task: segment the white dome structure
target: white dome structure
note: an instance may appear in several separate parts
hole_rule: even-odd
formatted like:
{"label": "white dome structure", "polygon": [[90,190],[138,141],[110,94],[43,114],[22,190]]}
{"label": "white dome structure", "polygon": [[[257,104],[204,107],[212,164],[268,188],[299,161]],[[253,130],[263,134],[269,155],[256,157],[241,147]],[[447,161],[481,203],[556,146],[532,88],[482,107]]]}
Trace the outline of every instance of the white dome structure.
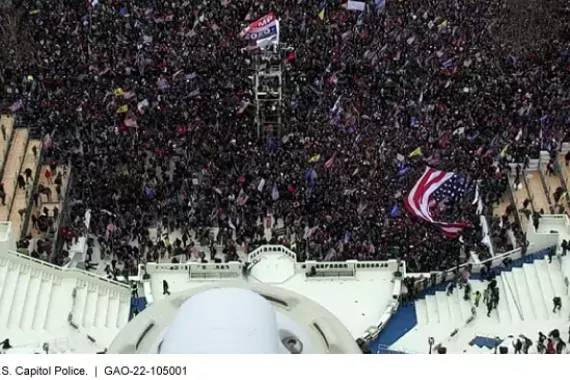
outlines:
{"label": "white dome structure", "polygon": [[213,288],[197,294],[184,302],[174,317],[165,335],[160,348],[160,354],[229,354],[233,353],[246,354],[279,354],[279,340],[276,313],[271,304],[261,296],[254,292],[245,289],[235,288]]}
{"label": "white dome structure", "polygon": [[112,354],[288,354],[359,354],[361,351],[350,333],[337,318],[321,306],[305,297],[287,290],[263,284],[250,285],[242,282],[230,283],[218,283],[178,293],[154,303],[125,326],[112,343],[107,353]]}

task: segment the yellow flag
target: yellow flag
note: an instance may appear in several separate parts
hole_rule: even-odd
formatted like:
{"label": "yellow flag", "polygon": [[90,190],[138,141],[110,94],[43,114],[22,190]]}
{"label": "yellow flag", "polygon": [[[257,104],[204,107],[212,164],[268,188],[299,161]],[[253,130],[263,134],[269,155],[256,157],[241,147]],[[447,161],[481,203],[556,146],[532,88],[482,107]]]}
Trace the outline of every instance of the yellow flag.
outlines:
{"label": "yellow flag", "polygon": [[445,20],[439,24],[438,27],[440,29],[448,26],[448,24],[447,20]]}
{"label": "yellow flag", "polygon": [[120,107],[116,110],[116,113],[124,113],[128,112],[128,106],[126,105],[124,105]]}
{"label": "yellow flag", "polygon": [[509,144],[505,145],[505,146],[500,153],[500,157],[502,157],[502,158],[506,156],[507,152],[508,152]]}
{"label": "yellow flag", "polygon": [[114,90],[114,95],[117,96],[122,96],[124,93],[122,89],[120,88],[116,88],[118,89]]}
{"label": "yellow flag", "polygon": [[323,8],[318,14],[318,16],[320,20],[324,20],[325,16],[325,9]]}
{"label": "yellow flag", "polygon": [[409,154],[409,158],[410,158],[414,157],[418,155],[422,155],[422,152],[420,147],[417,148]]}
{"label": "yellow flag", "polygon": [[36,10],[38,9],[34,10],[33,10],[28,13],[31,15],[35,15],[40,13],[40,10]]}
{"label": "yellow flag", "polygon": [[321,156],[319,155],[321,154],[317,154],[315,155],[309,159],[309,163],[314,163],[319,161]]}

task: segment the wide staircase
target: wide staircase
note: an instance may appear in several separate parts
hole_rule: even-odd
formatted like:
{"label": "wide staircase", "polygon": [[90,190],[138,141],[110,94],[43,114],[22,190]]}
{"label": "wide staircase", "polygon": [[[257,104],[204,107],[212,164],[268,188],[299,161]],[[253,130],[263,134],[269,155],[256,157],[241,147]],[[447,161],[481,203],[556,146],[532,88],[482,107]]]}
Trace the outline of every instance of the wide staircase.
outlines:
{"label": "wide staircase", "polygon": [[10,116],[6,115],[0,115],[0,127],[6,132],[0,132],[0,168],[3,169],[7,156],[12,136],[14,124],[14,118]]}
{"label": "wide staircase", "polygon": [[25,151],[27,143],[27,130],[23,129],[16,129],[10,145],[6,162],[5,162],[2,179],[2,183],[6,194],[5,205],[0,205],[0,221],[8,221],[10,214],[11,207],[17,187],[17,180]]}
{"label": "wide staircase", "polygon": [[[545,164],[540,166],[541,170],[542,178],[544,182],[546,193],[551,206],[555,206],[557,202],[555,200],[554,195],[557,189],[561,187],[563,188],[563,182],[562,177],[556,169],[554,174],[549,175]],[[558,213],[558,208],[554,208],[554,213]]]}
{"label": "wide staircase", "polygon": [[[22,224],[28,217],[27,213],[31,199],[33,187],[37,173],[42,145],[42,141],[38,139],[30,139],[28,128],[14,128],[14,117],[3,115],[0,118],[0,122],[6,134],[6,138],[4,140],[4,132],[0,133],[0,161],[2,169],[2,182],[6,195],[4,204],[0,204],[0,221],[11,221],[13,237],[17,242],[22,234]],[[18,186],[18,178],[21,175],[26,183],[23,187]],[[25,175],[27,169],[31,169],[31,177]]]}
{"label": "wide staircase", "polygon": [[530,198],[532,202],[533,207],[536,212],[543,210],[545,214],[551,214],[550,205],[548,195],[543,185],[541,177],[541,171],[537,170],[526,172],[526,180],[528,193]]}
{"label": "wide staircase", "polygon": [[[61,211],[63,207],[64,199],[69,181],[69,177],[70,173],[69,168],[65,165],[58,165],[56,169],[55,173],[51,173],[51,169],[49,165],[42,165],[40,170],[39,177],[38,187],[33,190],[37,192],[40,185],[50,190],[50,195],[44,194],[39,194],[37,202],[33,202],[28,222],[27,233],[32,235],[33,238],[42,237],[41,233],[33,227],[32,215],[38,217],[47,209],[47,218],[53,218],[55,208]],[[59,188],[59,195],[56,183],[56,177],[60,172],[62,175],[62,182]],[[46,171],[52,174],[50,181],[46,176]],[[54,220],[54,225],[58,225],[56,220]]]}
{"label": "wide staircase", "polygon": [[[29,204],[30,204],[35,180],[39,164],[40,154],[42,148],[42,144],[41,140],[29,140],[20,171],[20,175],[25,179],[26,183],[25,188],[18,188],[16,191],[10,213],[10,221],[14,230],[18,233],[20,233],[26,217]],[[27,169],[31,170],[31,175],[29,178],[26,174]],[[14,236],[16,240],[20,237],[18,236]]]}
{"label": "wide staircase", "polygon": [[[550,263],[548,258],[541,258],[531,261],[518,263],[507,270],[502,271],[496,278],[499,291],[500,301],[496,309],[491,312],[490,321],[506,325],[563,318],[567,320],[570,309],[568,302],[567,289],[561,269],[561,264],[556,258]],[[473,295],[470,301],[464,301],[464,289],[456,289],[452,295],[447,296],[445,291],[438,291],[419,300],[415,303],[418,325],[437,324],[460,327],[471,315],[471,308],[473,304]],[[470,282],[474,294],[478,290],[482,295],[489,282],[473,278]],[[553,313],[553,299],[556,295],[562,299],[562,312]],[[488,312],[486,308],[482,301],[477,313],[484,315]]]}
{"label": "wide staircase", "polygon": [[73,269],[66,270],[15,252],[0,252],[0,336],[9,337],[14,346],[74,336],[76,341],[81,339],[82,343],[74,346],[93,346],[95,351],[107,346],[129,319],[131,294],[129,286],[105,279],[83,271]]}
{"label": "wide staircase", "polygon": [[72,320],[74,324],[83,328],[95,335],[99,329],[115,330],[119,331],[128,320],[130,311],[130,294],[123,294],[119,291],[115,289],[109,289],[106,283],[102,284],[78,280],[74,289],[74,304],[72,314]]}

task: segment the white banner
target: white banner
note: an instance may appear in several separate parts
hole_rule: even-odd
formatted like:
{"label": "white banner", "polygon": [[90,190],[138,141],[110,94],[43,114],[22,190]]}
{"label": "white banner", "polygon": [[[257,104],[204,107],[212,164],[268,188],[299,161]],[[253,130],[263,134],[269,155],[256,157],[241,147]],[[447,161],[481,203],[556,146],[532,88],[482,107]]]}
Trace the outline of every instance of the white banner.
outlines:
{"label": "white banner", "polygon": [[357,1],[353,1],[349,0],[347,5],[347,9],[350,10],[365,12],[365,3],[363,2]]}

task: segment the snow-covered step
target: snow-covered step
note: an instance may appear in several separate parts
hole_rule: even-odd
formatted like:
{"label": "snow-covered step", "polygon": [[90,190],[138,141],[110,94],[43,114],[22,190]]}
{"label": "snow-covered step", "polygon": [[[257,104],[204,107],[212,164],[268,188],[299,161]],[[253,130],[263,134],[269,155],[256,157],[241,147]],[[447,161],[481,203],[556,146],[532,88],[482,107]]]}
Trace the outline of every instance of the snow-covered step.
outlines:
{"label": "snow-covered step", "polygon": [[123,327],[127,324],[129,320],[130,310],[130,297],[128,296],[122,296],[120,303],[120,305],[116,325],[115,323],[116,328],[120,328],[119,329]]}
{"label": "snow-covered step", "polygon": [[63,325],[66,320],[70,310],[69,308],[62,308],[67,297],[71,297],[70,293],[65,292],[66,289],[62,286],[60,281],[53,281],[52,288],[47,305],[47,311],[44,320],[44,329],[49,331],[57,328]]}
{"label": "snow-covered step", "polygon": [[22,315],[27,292],[30,281],[31,271],[29,267],[21,267],[17,285],[15,291],[11,309],[9,315],[6,325],[9,329],[13,328],[17,328]]}
{"label": "snow-covered step", "polygon": [[54,284],[53,279],[51,275],[44,275],[41,282],[39,295],[38,300],[35,311],[32,325],[32,329],[37,330],[43,330],[49,307]]}
{"label": "snow-covered step", "polygon": [[536,318],[541,321],[547,319],[549,317],[546,309],[543,296],[543,292],[541,288],[535,268],[535,264],[529,264],[525,263],[523,266],[523,271],[525,274],[535,314]]}
{"label": "snow-covered step", "polygon": [[553,306],[553,299],[555,295],[554,287],[551,280],[550,275],[548,268],[547,260],[535,260],[534,263],[537,274],[539,281],[543,293],[543,298],[548,315],[551,317],[553,316],[552,310]]}
{"label": "snow-covered step", "polygon": [[8,263],[4,262],[0,262],[0,287],[3,287],[4,282],[6,278],[9,269],[8,267]]}
{"label": "snow-covered step", "polygon": [[549,273],[551,277],[554,288],[556,294],[554,295],[564,298],[567,292],[566,287],[564,283],[564,278],[560,268],[560,264],[557,260],[553,260],[551,264],[546,260],[545,260]]}
{"label": "snow-covered step", "polygon": [[79,326],[82,324],[86,303],[88,291],[87,284],[78,280],[77,286],[75,289],[75,297],[73,309],[73,320],[76,325]]}
{"label": "snow-covered step", "polygon": [[88,291],[86,300],[85,311],[82,321],[82,326],[86,328],[92,327],[94,322],[98,296],[98,286],[94,284],[89,283],[88,287]]}
{"label": "snow-covered step", "polygon": [[[447,297],[450,311],[450,317],[453,322],[455,322],[464,323],[466,319],[463,315],[461,309],[460,302],[459,304],[459,299],[455,293],[445,297]],[[445,291],[444,294],[446,294]]]}
{"label": "snow-covered step", "polygon": [[35,312],[39,299],[40,292],[42,281],[42,273],[37,270],[33,270],[31,276],[30,282],[28,288],[21,318],[18,323],[20,328],[24,330],[31,330],[33,322]]}
{"label": "snow-covered step", "polygon": [[20,266],[13,266],[9,270],[2,288],[2,292],[0,300],[0,327],[2,328],[6,327],[12,305],[16,291],[20,275]]}
{"label": "snow-covered step", "polygon": [[118,320],[118,317],[120,305],[120,300],[119,295],[115,292],[111,292],[110,297],[108,309],[108,313],[106,314],[106,318],[104,327],[109,328],[115,328],[116,321]]}
{"label": "snow-covered step", "polygon": [[519,305],[522,307],[523,317],[525,321],[532,321],[536,320],[533,307],[529,289],[526,277],[522,268],[513,268],[512,272],[514,278],[516,290],[518,294]]}
{"label": "snow-covered step", "polygon": [[464,300],[464,289],[457,289],[454,291],[454,295],[458,302],[461,312],[461,314],[463,318],[463,322],[464,322],[471,317],[471,303],[468,301]]}
{"label": "snow-covered step", "polygon": [[[510,309],[507,297],[507,291],[505,288],[502,278],[497,278],[497,287],[499,291],[499,301],[497,305],[496,311],[492,311],[492,314],[496,312],[501,323],[513,323],[513,318],[512,313]],[[516,320],[520,321],[520,317]]]}
{"label": "snow-covered step", "polygon": [[[546,259],[547,268],[551,278],[555,294],[553,295],[562,298],[562,312],[557,314],[561,314],[567,318],[568,318],[568,304],[567,289],[564,280],[563,274],[562,274],[558,260],[554,260],[550,264]],[[552,308],[554,307],[551,299]]]}
{"label": "snow-covered step", "polygon": [[429,323],[428,313],[427,309],[427,305],[425,299],[420,299],[416,301],[415,302],[415,307],[418,324],[418,325],[423,326],[428,325]]}
{"label": "snow-covered step", "polygon": [[500,295],[500,302],[506,301],[513,323],[522,322],[522,310],[519,305],[512,272],[502,272],[501,277],[504,293]]}
{"label": "snow-covered step", "polygon": [[106,322],[106,317],[109,313],[110,299],[110,293],[108,289],[102,289],[98,296],[97,305],[95,316],[94,327],[99,328],[105,328]]}
{"label": "snow-covered step", "polygon": [[428,295],[425,297],[427,308],[428,314],[428,318],[431,324],[438,323],[440,322],[436,299],[434,295]]}
{"label": "snow-covered step", "polygon": [[440,323],[447,325],[451,322],[449,304],[447,298],[446,293],[442,291],[439,291],[435,293],[436,304],[440,320]]}

